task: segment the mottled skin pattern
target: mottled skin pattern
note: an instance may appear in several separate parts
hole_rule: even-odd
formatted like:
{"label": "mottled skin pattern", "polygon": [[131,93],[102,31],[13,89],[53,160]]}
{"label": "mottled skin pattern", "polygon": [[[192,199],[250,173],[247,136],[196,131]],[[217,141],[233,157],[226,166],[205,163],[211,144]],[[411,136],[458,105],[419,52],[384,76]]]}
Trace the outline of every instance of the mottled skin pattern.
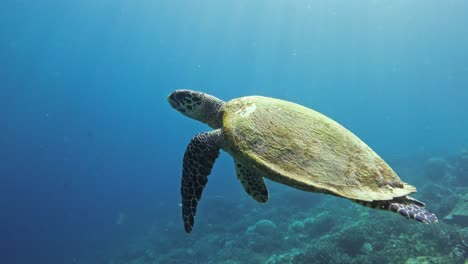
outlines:
{"label": "mottled skin pattern", "polygon": [[201,133],[193,137],[188,146],[184,155],[183,164],[183,171],[181,185],[183,215],[184,227],[187,232],[190,232],[193,226],[198,203],[200,199],[204,188],[208,180],[207,176],[210,175],[214,163],[219,154],[219,141],[221,133],[220,129],[218,129],[213,131]]}
{"label": "mottled skin pattern", "polygon": [[202,122],[208,125],[213,128],[222,128],[222,113],[223,113],[220,109],[224,105],[223,101],[213,96],[206,94],[198,92],[186,90],[179,90],[174,92],[169,95],[168,100],[171,106],[178,111],[186,116],[191,118]]}
{"label": "mottled skin pattern", "polygon": [[259,203],[266,203],[268,200],[268,190],[266,186],[263,178],[256,175],[256,172],[248,168],[239,162],[235,161],[235,165],[236,171],[237,176],[241,182],[246,192]]}
{"label": "mottled skin pattern", "polygon": [[400,180],[397,174],[369,147],[351,132],[333,120],[311,109],[286,101],[265,97],[253,96],[234,99],[226,103],[215,97],[199,92],[187,90],[176,90],[167,98],[171,106],[186,116],[200,121],[215,129],[211,132],[199,134],[192,139],[184,156],[182,184],[182,208],[185,231],[190,232],[193,227],[197,204],[220,149],[226,150],[234,159],[237,175],[247,193],[259,202],[266,202],[268,198],[268,191],[262,176],[274,181],[305,191],[325,193],[349,199],[367,207],[395,212],[405,217],[425,223],[437,223],[437,217],[425,209],[423,204],[407,195],[416,192],[416,188]]}
{"label": "mottled skin pattern", "polygon": [[414,219],[417,221],[428,224],[437,222],[438,220],[435,214],[431,213],[427,209],[423,208],[425,204],[409,196],[403,197],[397,197],[392,200],[388,201],[374,201],[370,202],[357,200],[353,200],[357,203],[374,209],[387,210],[397,213],[409,219]]}

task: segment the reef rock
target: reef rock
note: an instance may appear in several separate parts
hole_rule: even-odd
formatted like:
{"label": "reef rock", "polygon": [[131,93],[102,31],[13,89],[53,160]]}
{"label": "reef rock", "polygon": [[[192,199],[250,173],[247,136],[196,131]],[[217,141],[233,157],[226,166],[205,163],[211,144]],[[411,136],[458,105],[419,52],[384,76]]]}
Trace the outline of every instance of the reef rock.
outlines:
{"label": "reef rock", "polygon": [[261,219],[263,220],[259,220],[255,225],[249,227],[247,231],[247,234],[257,233],[257,234],[266,236],[271,235],[277,229],[277,225],[273,222],[269,220],[265,219]]}
{"label": "reef rock", "polygon": [[415,258],[410,258],[407,260],[406,260],[405,264],[443,264],[450,263],[446,258],[442,257],[432,257],[424,256],[420,256]]}
{"label": "reef rock", "polygon": [[466,152],[462,152],[462,154],[458,157],[457,158],[455,166],[456,166],[456,181],[459,186],[468,186],[468,153]]}
{"label": "reef rock", "polygon": [[291,236],[297,236],[298,234],[302,234],[306,235],[310,237],[316,237],[328,232],[333,228],[336,223],[335,220],[329,212],[326,211],[319,214],[315,217],[311,217],[301,220],[297,220],[291,223],[288,227],[288,231]]}
{"label": "reef rock", "polygon": [[293,263],[295,258],[300,255],[305,253],[303,251],[303,250],[295,248],[291,250],[291,251],[280,254],[270,256],[267,261],[266,264],[286,264]]}
{"label": "reef rock", "polygon": [[276,224],[269,220],[263,219],[258,221],[255,225],[249,227],[246,233],[245,242],[248,248],[257,253],[273,252],[281,247],[282,239],[282,235],[279,231]]}
{"label": "reef rock", "polygon": [[454,208],[444,219],[448,222],[460,225],[465,227],[468,226],[468,193],[464,193],[466,194],[462,197],[460,199],[457,203]]}
{"label": "reef rock", "polygon": [[362,245],[361,250],[361,252],[367,255],[368,255],[372,254],[373,250],[373,246],[368,242],[366,242]]}

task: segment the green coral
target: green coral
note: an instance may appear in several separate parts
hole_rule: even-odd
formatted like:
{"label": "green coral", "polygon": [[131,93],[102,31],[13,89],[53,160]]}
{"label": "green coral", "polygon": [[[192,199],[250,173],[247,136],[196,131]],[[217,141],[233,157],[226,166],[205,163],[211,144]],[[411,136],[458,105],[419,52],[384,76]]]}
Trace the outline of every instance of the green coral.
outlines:
{"label": "green coral", "polygon": [[251,250],[258,253],[267,252],[272,252],[276,250],[281,246],[282,240],[281,234],[278,230],[278,228],[276,224],[270,220],[263,219],[260,220],[254,225],[248,228],[246,232],[246,238],[245,236],[246,243]]}
{"label": "green coral", "polygon": [[418,257],[406,259],[405,264],[443,264],[452,263],[454,262],[450,262],[447,258],[441,257],[436,257],[422,256],[418,256]]}
{"label": "green coral", "polygon": [[302,254],[304,254],[303,250],[295,248],[291,250],[280,254],[277,254],[270,256],[266,262],[266,264],[284,264],[295,263],[293,262],[296,257]]}
{"label": "green coral", "polygon": [[260,220],[254,225],[248,228],[247,233],[249,234],[256,233],[260,235],[269,235],[276,231],[277,227],[277,225],[271,221],[266,219],[261,219],[263,220]]}

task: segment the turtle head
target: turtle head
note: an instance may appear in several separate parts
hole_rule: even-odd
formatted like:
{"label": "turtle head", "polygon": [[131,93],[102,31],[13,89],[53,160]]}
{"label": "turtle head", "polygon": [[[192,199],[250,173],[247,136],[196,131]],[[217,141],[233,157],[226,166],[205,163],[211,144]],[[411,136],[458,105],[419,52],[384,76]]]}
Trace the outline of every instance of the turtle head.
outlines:
{"label": "turtle head", "polygon": [[222,111],[221,111],[224,101],[221,100],[215,97],[201,92],[189,90],[176,90],[169,95],[167,99],[170,105],[175,109],[186,116],[191,118],[202,122],[208,125],[213,128],[220,128],[222,125]]}

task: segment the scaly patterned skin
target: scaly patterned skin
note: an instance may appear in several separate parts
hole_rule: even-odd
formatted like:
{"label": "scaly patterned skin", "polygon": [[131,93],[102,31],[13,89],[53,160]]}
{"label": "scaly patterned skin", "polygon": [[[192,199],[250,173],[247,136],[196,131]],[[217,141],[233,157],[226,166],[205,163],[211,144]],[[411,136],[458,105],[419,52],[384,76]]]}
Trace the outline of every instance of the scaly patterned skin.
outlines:
{"label": "scaly patterned skin", "polygon": [[353,200],[358,204],[369,207],[374,209],[387,210],[397,213],[409,219],[413,219],[419,222],[428,224],[433,223],[437,223],[438,219],[436,215],[430,212],[424,208],[425,204],[413,198],[408,196],[398,197],[388,201],[375,201],[369,202],[357,200]]}
{"label": "scaly patterned skin", "polygon": [[207,182],[216,158],[219,156],[220,142],[222,138],[221,131],[222,130],[219,129],[208,132],[201,133],[193,137],[186,150],[183,161],[183,172],[181,184],[182,206],[182,211],[185,231],[188,233],[191,232],[194,222],[198,203],[201,198],[202,192]]}
{"label": "scaly patterned skin", "polygon": [[225,102],[213,96],[204,93],[188,90],[176,90],[169,95],[168,100],[169,104],[175,109],[181,113],[186,116],[204,123],[215,129],[222,127],[222,119],[221,117],[223,113],[220,110],[224,103]]}
{"label": "scaly patterned skin", "polygon": [[246,192],[259,203],[266,203],[268,200],[268,190],[264,181],[263,177],[256,175],[255,171],[248,168],[239,162],[235,160],[235,164],[236,172],[237,176],[241,182]]}

